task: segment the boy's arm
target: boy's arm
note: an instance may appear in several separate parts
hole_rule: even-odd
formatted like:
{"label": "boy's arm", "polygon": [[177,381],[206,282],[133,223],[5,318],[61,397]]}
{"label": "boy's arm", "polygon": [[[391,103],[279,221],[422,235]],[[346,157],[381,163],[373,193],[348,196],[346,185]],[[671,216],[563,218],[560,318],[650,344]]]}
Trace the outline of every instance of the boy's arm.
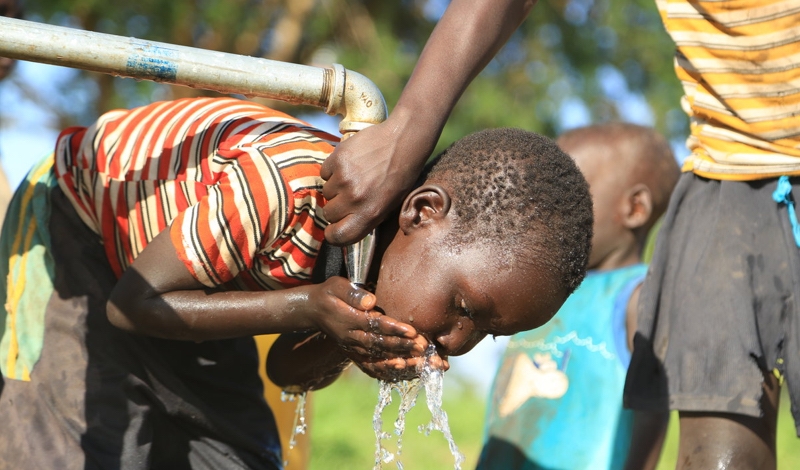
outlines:
{"label": "boy's arm", "polygon": [[[625,470],[650,470],[655,469],[658,462],[665,437],[669,416],[669,412],[654,412],[634,410],[634,416],[631,445],[625,466]],[[633,339],[637,329],[638,307],[641,284],[638,285],[633,292],[628,302],[626,310],[626,325],[628,350],[633,351]]]}
{"label": "boy's arm", "polygon": [[107,307],[108,317],[112,324],[128,331],[168,339],[201,341],[273,333],[304,331],[322,331],[343,347],[364,354],[379,356],[422,354],[425,349],[414,340],[418,335],[414,328],[374,311],[376,297],[366,291],[353,287],[346,279],[334,277],[324,283],[274,291],[249,292],[237,291],[227,292],[207,288],[193,277],[178,257],[167,229],[155,237],[123,274],[111,294]]}
{"label": "boy's arm", "polygon": [[451,110],[467,86],[494,56],[527,16],[537,0],[453,0],[436,26],[421,54],[417,64],[395,107],[386,121],[361,131],[340,144],[323,165],[321,175],[325,179],[324,194],[329,201],[324,210],[325,217],[331,223],[325,230],[326,239],[334,245],[345,245],[359,240],[380,223],[399,204],[418,178],[427,159],[433,150]]}
{"label": "boy's arm", "polygon": [[637,329],[638,309],[639,297],[642,284],[640,283],[632,292],[630,297],[626,306],[626,329],[627,345],[629,352],[633,352],[633,340]]}

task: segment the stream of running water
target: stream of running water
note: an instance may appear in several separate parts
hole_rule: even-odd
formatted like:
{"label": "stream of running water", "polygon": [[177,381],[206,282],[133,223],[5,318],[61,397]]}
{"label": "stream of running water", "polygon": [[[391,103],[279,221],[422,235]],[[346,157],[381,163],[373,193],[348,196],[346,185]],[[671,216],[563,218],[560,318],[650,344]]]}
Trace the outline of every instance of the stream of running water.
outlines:
{"label": "stream of running water", "polygon": [[[380,381],[378,401],[373,416],[373,427],[376,437],[376,450],[373,470],[381,470],[384,464],[394,462],[399,470],[405,470],[401,460],[402,450],[402,441],[406,423],[406,415],[414,406],[421,389],[425,390],[427,408],[431,414],[431,421],[427,424],[418,426],[418,430],[427,436],[433,431],[440,431],[448,443],[449,449],[454,458],[454,470],[460,470],[465,458],[458,448],[450,431],[447,414],[442,407],[443,383],[444,370],[433,366],[432,359],[436,354],[435,346],[430,345],[426,351],[423,362],[417,367],[418,378],[393,382]],[[288,445],[289,449],[293,449],[298,435],[305,434],[307,427],[305,416],[307,393],[292,393],[282,392],[281,401],[297,402],[291,434]],[[392,402],[393,390],[398,393],[400,400],[397,417],[394,423],[394,434],[397,438],[395,452],[390,451],[383,443],[392,439],[392,434],[383,430],[383,412]],[[284,461],[284,467],[289,462]]]}
{"label": "stream of running water", "polygon": [[[415,404],[420,390],[424,387],[426,396],[426,403],[431,415],[431,420],[428,424],[419,426],[419,431],[428,436],[434,430],[442,432],[448,443],[449,449],[454,458],[454,470],[460,470],[465,458],[458,448],[451,433],[446,412],[442,409],[443,379],[444,371],[432,365],[431,359],[436,353],[435,347],[431,344],[426,351],[424,360],[418,367],[419,378],[394,382],[380,381],[379,395],[373,418],[373,427],[376,437],[376,445],[375,460],[373,470],[379,470],[383,468],[383,464],[394,462],[399,470],[404,469],[401,459],[402,449],[402,437],[405,430],[405,419],[408,412]],[[392,452],[384,446],[384,441],[388,441],[393,436],[383,430],[383,412],[392,401],[392,390],[396,390],[401,400],[398,411],[398,416],[394,424],[394,433],[397,437],[396,452]]]}
{"label": "stream of running water", "polygon": [[[306,434],[307,426],[305,417],[307,392],[295,393],[281,392],[281,401],[286,402],[297,401],[288,447],[290,450],[294,448],[297,442],[296,440],[298,435]],[[288,461],[284,460],[283,465],[288,466]]]}

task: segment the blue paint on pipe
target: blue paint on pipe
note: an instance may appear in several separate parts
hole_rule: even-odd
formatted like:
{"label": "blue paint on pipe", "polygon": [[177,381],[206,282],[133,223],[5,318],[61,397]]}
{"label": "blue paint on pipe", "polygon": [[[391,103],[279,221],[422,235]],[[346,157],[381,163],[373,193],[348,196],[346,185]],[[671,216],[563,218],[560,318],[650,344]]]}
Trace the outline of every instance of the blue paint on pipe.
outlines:
{"label": "blue paint on pipe", "polygon": [[141,42],[132,44],[138,52],[129,55],[126,66],[126,70],[129,76],[147,78],[162,81],[174,81],[177,76],[177,65],[174,59],[178,58],[178,51],[168,48],[153,45],[153,44]]}

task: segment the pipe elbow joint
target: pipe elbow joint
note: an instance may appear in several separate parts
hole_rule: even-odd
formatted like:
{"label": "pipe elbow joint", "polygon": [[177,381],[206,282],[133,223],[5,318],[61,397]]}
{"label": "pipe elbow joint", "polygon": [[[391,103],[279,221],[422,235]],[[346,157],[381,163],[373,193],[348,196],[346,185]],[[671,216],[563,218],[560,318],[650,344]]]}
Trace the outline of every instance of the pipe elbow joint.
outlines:
{"label": "pipe elbow joint", "polygon": [[359,131],[371,125],[378,124],[386,120],[388,113],[386,104],[383,95],[375,84],[362,74],[346,69],[341,64],[333,64],[332,68],[326,69],[332,76],[329,98],[325,111],[331,115],[339,114],[343,116],[339,129],[342,135]]}

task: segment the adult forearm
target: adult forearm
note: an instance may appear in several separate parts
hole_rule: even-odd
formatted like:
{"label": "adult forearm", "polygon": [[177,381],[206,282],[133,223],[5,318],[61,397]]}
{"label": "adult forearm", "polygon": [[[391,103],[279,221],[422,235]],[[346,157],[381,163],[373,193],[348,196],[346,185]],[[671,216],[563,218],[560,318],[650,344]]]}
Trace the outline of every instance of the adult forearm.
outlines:
{"label": "adult forearm", "polygon": [[455,104],[467,86],[495,55],[528,15],[537,0],[453,0],[438,23],[427,43],[409,80],[400,97],[393,113],[402,112],[414,113],[416,122],[440,131]]}

